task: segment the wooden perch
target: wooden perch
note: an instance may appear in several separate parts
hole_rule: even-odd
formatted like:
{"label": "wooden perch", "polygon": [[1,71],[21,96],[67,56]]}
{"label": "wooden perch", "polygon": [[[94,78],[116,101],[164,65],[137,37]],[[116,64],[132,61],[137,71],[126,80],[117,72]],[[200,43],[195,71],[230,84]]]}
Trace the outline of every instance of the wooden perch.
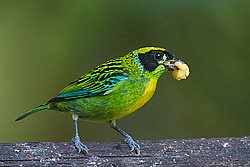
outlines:
{"label": "wooden perch", "polygon": [[16,166],[20,165],[27,166],[108,166],[112,167],[121,166],[250,166],[250,136],[246,137],[236,137],[214,138],[181,139],[173,139],[149,141],[137,141],[141,146],[141,155],[137,156],[134,152],[129,152],[129,148],[125,143],[119,142],[82,142],[87,145],[90,150],[90,156],[83,153],[78,154],[72,142],[31,142],[9,143],[0,143],[0,166]]}

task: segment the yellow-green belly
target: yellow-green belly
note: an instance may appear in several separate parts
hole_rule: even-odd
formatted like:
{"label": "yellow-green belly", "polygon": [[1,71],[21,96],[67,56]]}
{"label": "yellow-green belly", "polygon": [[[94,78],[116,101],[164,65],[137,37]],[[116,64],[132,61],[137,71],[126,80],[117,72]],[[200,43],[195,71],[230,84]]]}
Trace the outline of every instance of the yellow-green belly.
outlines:
{"label": "yellow-green belly", "polygon": [[143,80],[137,81],[133,81],[128,79],[121,82],[109,94],[77,99],[66,101],[59,102],[55,105],[55,109],[66,112],[74,113],[78,115],[82,119],[86,121],[92,121],[96,122],[101,121],[107,121],[119,119],[135,111],[141,107],[151,98],[154,93],[157,83],[157,79],[152,79],[147,81]]}

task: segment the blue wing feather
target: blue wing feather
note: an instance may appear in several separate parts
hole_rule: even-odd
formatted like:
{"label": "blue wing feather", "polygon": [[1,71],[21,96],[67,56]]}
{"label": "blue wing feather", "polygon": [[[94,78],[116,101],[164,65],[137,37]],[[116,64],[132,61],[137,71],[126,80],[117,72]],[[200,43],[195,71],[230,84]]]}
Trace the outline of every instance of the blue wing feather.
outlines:
{"label": "blue wing feather", "polygon": [[[75,99],[80,98],[92,97],[94,96],[105,95],[111,92],[112,92],[113,87],[120,81],[128,78],[128,76],[125,71],[126,71],[124,66],[122,65],[120,60],[118,61],[111,60],[106,63],[107,64],[106,66],[102,65],[99,66],[95,68],[95,69],[84,75],[80,78],[74,81],[64,88],[59,94],[59,95],[54,98],[50,100],[50,102]],[[115,66],[111,65],[115,64]]]}

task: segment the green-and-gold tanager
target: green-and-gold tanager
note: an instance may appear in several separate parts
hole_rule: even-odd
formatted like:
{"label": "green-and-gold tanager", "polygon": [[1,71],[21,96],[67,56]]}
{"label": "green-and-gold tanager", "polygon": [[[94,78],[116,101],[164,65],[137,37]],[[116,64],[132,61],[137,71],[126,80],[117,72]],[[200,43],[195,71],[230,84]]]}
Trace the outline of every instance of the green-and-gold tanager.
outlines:
{"label": "green-and-gold tanager", "polygon": [[130,52],[124,56],[110,60],[98,66],[86,74],[72,82],[61,91],[58,96],[54,97],[46,103],[37,107],[34,109],[17,118],[16,121],[20,120],[40,110],[48,109],[57,110],[63,112],[68,112],[71,114],[74,121],[75,129],[75,136],[72,140],[79,152],[84,151],[88,154],[88,149],[81,141],[78,133],[77,122],[78,118],[79,118],[85,121],[96,122],[108,122],[110,126],[120,133],[125,137],[124,141],[130,146],[131,151],[135,150],[139,156],[140,152],[140,146],[132,138],[132,137],[122,130],[116,125],[116,120],[128,115],[132,113],[144,105],[152,96],[154,94],[158,79],[166,71],[174,70],[173,75],[177,80],[185,79],[189,74],[188,66],[181,60],[173,56],[170,52],[163,48],[157,47],[145,47]]}

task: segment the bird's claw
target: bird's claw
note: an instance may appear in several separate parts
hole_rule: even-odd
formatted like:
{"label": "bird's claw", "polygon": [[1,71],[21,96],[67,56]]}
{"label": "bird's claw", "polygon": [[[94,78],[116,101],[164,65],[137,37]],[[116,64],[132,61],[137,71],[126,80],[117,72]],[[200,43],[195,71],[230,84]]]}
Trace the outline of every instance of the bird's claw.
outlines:
{"label": "bird's claw", "polygon": [[140,155],[140,145],[135,142],[131,136],[127,136],[127,137],[122,139],[122,141],[127,143],[131,149],[130,148],[130,152],[134,151],[135,150],[136,151],[138,156]]}
{"label": "bird's claw", "polygon": [[73,141],[75,145],[78,150],[79,154],[82,150],[84,151],[88,154],[89,154],[88,151],[89,150],[86,145],[85,145],[80,141],[80,137],[79,136],[75,136],[75,138],[72,138],[72,142]]}

